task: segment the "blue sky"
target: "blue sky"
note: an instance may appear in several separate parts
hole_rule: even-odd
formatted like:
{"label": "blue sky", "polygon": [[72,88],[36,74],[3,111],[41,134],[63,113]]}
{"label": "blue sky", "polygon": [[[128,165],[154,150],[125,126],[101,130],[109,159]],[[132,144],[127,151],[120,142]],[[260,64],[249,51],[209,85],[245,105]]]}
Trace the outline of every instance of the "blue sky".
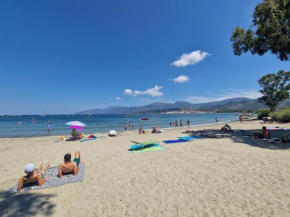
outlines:
{"label": "blue sky", "polygon": [[170,0],[138,1],[134,0],[82,1],[67,0],[57,1],[18,1],[10,0],[0,2],[0,73],[1,77],[0,94],[1,99],[0,114],[41,114],[44,109],[47,114],[70,113],[93,108],[102,108],[114,105],[128,106],[149,104],[156,101],[169,102],[184,100],[196,103],[241,96],[257,98],[259,87],[257,80],[264,75],[282,70],[290,71],[290,64],[279,60],[273,55],[255,56],[248,54],[234,57],[230,40],[232,30],[237,26],[248,28],[251,24],[252,13],[255,5],[261,2],[253,0],[208,0],[204,1],[192,0],[174,1]]}

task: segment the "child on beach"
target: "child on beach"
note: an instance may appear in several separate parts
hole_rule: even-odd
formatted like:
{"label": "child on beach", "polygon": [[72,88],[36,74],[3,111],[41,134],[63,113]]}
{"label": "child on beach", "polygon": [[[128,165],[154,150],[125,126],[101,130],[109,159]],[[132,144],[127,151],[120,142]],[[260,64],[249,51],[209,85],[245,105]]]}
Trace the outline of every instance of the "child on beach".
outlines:
{"label": "child on beach", "polygon": [[188,128],[190,125],[190,120],[188,118],[187,122]]}
{"label": "child on beach", "polygon": [[180,128],[183,128],[183,124],[181,119],[180,122]]}
{"label": "child on beach", "polygon": [[124,126],[124,130],[127,131],[127,126],[125,122]]}

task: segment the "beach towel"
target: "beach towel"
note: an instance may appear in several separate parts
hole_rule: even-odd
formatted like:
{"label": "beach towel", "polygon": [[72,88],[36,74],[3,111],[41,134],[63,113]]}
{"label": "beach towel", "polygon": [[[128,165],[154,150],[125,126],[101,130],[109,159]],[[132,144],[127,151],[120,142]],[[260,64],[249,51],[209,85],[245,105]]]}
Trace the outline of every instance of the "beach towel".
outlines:
{"label": "beach towel", "polygon": [[189,142],[191,140],[184,140],[180,139],[178,140],[168,140],[162,141],[166,144],[170,144],[177,143]]}
{"label": "beach towel", "polygon": [[80,142],[91,141],[92,140],[96,140],[98,138],[96,137],[92,138],[91,138],[80,140]]}
{"label": "beach towel", "polygon": [[150,145],[143,147],[145,146],[138,144],[134,144],[136,145],[131,145],[129,150],[133,153],[142,153],[146,152],[159,151],[164,151],[165,149],[161,146],[158,144],[152,144],[149,146]]}
{"label": "beach towel", "polygon": [[279,126],[275,127],[267,127],[267,130],[284,130],[284,128],[282,127],[277,127]]}
{"label": "beach towel", "polygon": [[[79,182],[83,181],[84,176],[85,172],[85,166],[84,162],[79,164],[79,171],[77,175],[70,174],[68,175],[63,175],[60,179],[58,176],[58,167],[53,167],[49,168],[45,174],[45,177],[49,178],[48,179],[44,184],[45,185],[40,186],[39,187],[37,183],[34,183],[24,184],[20,192],[22,193],[24,192],[28,192],[32,190],[42,189],[47,188],[57,187],[65,184]],[[17,190],[18,183],[11,188],[4,192],[1,192],[1,195],[18,193]]]}
{"label": "beach towel", "polygon": [[193,140],[204,139],[202,137],[198,136],[192,136],[188,137],[178,137],[179,139],[184,140]]}

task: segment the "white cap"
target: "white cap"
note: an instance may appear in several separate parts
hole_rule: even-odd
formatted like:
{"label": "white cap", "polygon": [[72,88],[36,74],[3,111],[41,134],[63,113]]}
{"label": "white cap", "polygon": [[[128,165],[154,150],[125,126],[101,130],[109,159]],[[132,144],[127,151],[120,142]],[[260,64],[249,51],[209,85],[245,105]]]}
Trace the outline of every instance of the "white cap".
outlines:
{"label": "white cap", "polygon": [[30,163],[26,165],[25,168],[25,173],[27,173],[28,174],[33,172],[34,170],[34,164],[32,163]]}

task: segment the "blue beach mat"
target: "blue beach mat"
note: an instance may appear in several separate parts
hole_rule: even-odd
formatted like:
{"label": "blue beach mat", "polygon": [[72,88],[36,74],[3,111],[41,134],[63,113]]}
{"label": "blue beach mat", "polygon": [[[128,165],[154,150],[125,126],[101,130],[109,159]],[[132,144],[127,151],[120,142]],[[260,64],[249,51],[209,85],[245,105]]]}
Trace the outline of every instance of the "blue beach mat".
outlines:
{"label": "blue beach mat", "polygon": [[82,140],[80,140],[80,142],[91,141],[92,140],[96,140],[98,138],[96,137],[92,138],[90,138]]}
{"label": "blue beach mat", "polygon": [[189,137],[177,137],[181,140],[193,140],[204,139],[202,137],[198,136],[191,136]]}
{"label": "blue beach mat", "polygon": [[191,140],[178,139],[180,140],[168,140],[162,141],[166,144],[180,143],[188,142]]}
{"label": "blue beach mat", "polygon": [[133,152],[131,153],[141,153],[145,152],[160,151],[164,151],[165,149],[161,146],[158,144],[147,145],[145,146],[138,144],[134,144],[136,145],[131,145],[129,150]]}

